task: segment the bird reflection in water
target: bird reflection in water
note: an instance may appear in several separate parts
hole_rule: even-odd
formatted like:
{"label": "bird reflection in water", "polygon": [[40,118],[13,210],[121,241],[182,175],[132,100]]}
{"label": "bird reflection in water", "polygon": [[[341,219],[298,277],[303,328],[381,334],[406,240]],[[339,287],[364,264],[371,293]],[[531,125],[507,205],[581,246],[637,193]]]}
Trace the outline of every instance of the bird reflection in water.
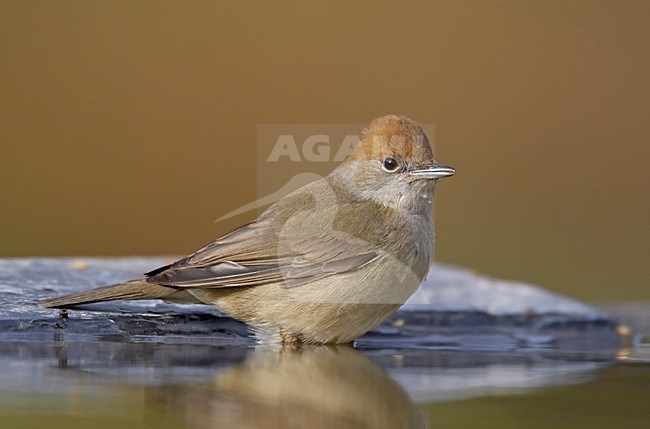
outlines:
{"label": "bird reflection in water", "polygon": [[425,428],[424,412],[411,402],[406,392],[381,369],[372,363],[364,356],[349,346],[309,346],[295,347],[285,346],[278,350],[260,346],[246,361],[214,376],[209,383],[198,385],[179,385],[154,389],[155,398],[177,411],[190,427],[203,428],[302,428],[391,428]]}

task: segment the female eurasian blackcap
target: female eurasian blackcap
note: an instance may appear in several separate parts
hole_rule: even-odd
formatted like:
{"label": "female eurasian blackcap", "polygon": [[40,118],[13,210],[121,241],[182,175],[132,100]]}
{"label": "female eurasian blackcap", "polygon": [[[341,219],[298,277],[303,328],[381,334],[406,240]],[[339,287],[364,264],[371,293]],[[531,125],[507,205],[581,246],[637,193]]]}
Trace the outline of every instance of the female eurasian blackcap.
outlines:
{"label": "female eurasian blackcap", "polygon": [[233,231],[186,258],[147,273],[144,278],[41,302],[46,307],[64,307],[100,301],[123,299],[162,299],[174,302],[191,302],[213,304],[252,327],[260,339],[277,339],[285,342],[324,343],[346,343],[379,325],[414,293],[428,272],[434,249],[434,230],[432,220],[432,205],[436,180],[453,175],[455,169],[438,165],[423,129],[416,122],[401,116],[388,115],[375,120],[364,132],[360,144],[346,160],[327,176],[303,187],[276,202],[256,220]]}

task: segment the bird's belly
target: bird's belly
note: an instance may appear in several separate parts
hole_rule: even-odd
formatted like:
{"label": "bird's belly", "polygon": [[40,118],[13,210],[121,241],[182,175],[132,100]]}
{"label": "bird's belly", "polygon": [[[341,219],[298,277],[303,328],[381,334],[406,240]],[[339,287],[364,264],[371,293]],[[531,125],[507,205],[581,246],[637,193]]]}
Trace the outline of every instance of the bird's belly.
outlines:
{"label": "bird's belly", "polygon": [[335,275],[289,289],[281,284],[272,284],[247,288],[198,289],[191,292],[202,301],[216,305],[236,318],[245,322],[264,335],[290,334],[305,342],[328,343],[342,343],[349,342],[377,326],[404,303],[418,287],[424,274],[414,272],[408,267],[388,255],[381,260],[354,272]]}

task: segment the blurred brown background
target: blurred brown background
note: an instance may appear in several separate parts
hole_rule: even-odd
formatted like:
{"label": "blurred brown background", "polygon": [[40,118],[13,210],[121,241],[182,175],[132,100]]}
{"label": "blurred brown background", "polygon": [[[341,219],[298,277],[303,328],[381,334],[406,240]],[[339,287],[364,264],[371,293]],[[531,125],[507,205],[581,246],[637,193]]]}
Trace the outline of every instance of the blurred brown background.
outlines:
{"label": "blurred brown background", "polygon": [[0,6],[0,205],[0,256],[187,254],[256,215],[252,212],[215,224],[213,220],[256,198],[256,124],[365,123],[385,113],[398,113],[435,125],[437,158],[457,168],[459,175],[439,185],[436,215],[438,234],[437,259],[502,277],[530,281],[573,296],[594,301],[650,299],[650,192],[649,100],[650,3],[637,1],[438,1],[389,6],[363,2],[281,3],[226,2],[38,1],[1,1]]}

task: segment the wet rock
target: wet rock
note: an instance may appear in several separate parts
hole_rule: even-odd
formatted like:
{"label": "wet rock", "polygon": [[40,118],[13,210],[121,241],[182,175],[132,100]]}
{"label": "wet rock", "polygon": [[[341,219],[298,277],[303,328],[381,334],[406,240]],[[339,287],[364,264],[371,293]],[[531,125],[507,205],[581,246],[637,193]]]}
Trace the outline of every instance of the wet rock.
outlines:
{"label": "wet rock", "polygon": [[[527,284],[493,279],[459,268],[438,264],[432,270],[419,291],[394,315],[381,326],[358,341],[358,347],[372,348],[389,346],[434,348],[438,349],[505,350],[528,348],[571,348],[583,350],[615,350],[619,344],[618,323],[607,315],[582,303]],[[161,258],[65,258],[53,259],[0,259],[0,341],[33,340],[49,341],[100,340],[137,343],[142,342],[229,344],[244,344],[253,342],[245,325],[227,316],[212,306],[167,304],[160,301],[120,301],[87,305],[62,315],[59,310],[42,308],[36,302],[47,297],[75,292],[139,277],[144,273],[169,261]]]}

